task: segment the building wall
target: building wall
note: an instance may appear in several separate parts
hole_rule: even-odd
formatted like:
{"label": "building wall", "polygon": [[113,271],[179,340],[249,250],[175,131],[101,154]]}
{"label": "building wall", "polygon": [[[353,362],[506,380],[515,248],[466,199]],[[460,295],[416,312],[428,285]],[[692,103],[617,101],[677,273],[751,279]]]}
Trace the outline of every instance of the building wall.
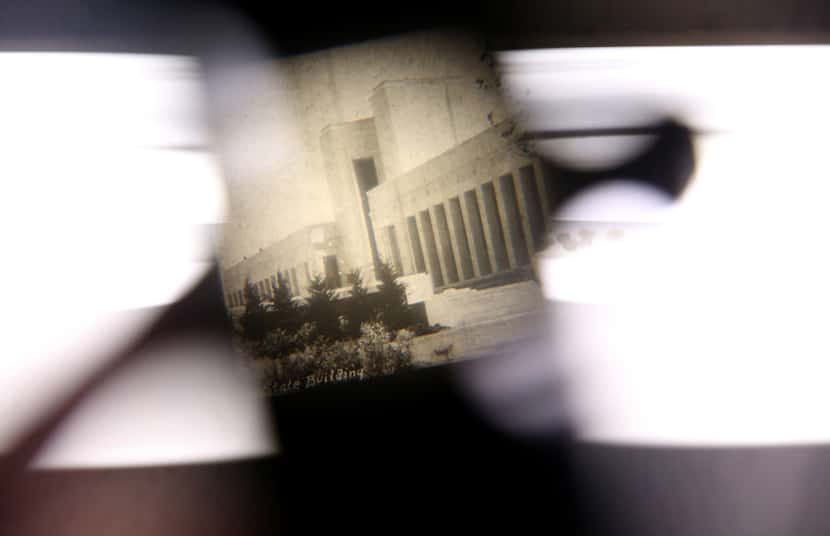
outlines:
{"label": "building wall", "polygon": [[507,116],[498,92],[483,90],[480,86],[479,80],[471,77],[453,77],[413,80],[386,80],[375,88],[370,99],[383,156],[385,169],[387,177],[396,177],[407,172],[491,127],[496,122],[501,121]]}
{"label": "building wall", "polygon": [[321,145],[330,192],[333,200],[335,221],[342,237],[344,269],[347,271],[354,268],[360,269],[364,274],[364,279],[369,279],[373,273],[373,259],[369,236],[369,229],[366,224],[354,162],[358,159],[370,158],[374,159],[379,182],[385,180],[374,120],[370,118],[361,120],[330,125],[323,129],[321,136]]}
{"label": "building wall", "polygon": [[[372,280],[374,259],[354,169],[354,159],[373,158],[380,185],[368,193],[371,226],[379,256],[406,274],[431,272],[443,274],[436,288],[482,275],[486,270],[466,250],[485,247],[486,232],[469,231],[463,223],[468,214],[463,194],[486,180],[479,169],[499,151],[506,152],[506,142],[492,127],[507,116],[489,66],[480,59],[482,44],[451,31],[408,35],[284,59],[279,65],[288,97],[282,105],[290,106],[299,134],[293,161],[276,164],[266,180],[248,183],[248,196],[236,205],[232,225],[239,237],[228,233],[220,258],[231,300],[243,288],[245,278],[264,283],[282,269],[298,290],[305,289],[305,265],[311,274],[324,272],[320,253],[309,248],[306,230],[321,224],[337,237],[336,253],[341,273],[360,268],[368,282]],[[256,252],[246,249],[252,244],[274,244]],[[519,257],[501,267],[507,269],[524,261]],[[453,170],[473,166],[455,176]],[[460,179],[472,170],[474,179]],[[502,164],[486,164],[494,169]]]}
{"label": "building wall", "polygon": [[264,288],[264,297],[268,297],[278,273],[282,273],[292,288],[292,292],[297,296],[307,296],[307,287],[311,277],[325,274],[324,258],[329,255],[335,255],[340,259],[343,249],[342,239],[336,224],[329,223],[309,226],[293,233],[274,244],[224,270],[222,276],[226,302],[229,307],[240,307],[245,303],[238,298],[244,294],[245,282],[249,280],[260,288]]}
{"label": "building wall", "polygon": [[509,136],[512,126],[508,121],[487,130],[413,169],[381,184],[369,193],[374,228],[383,230],[384,239],[380,242],[382,257],[394,258],[393,242],[397,242],[402,270],[405,274],[423,271],[430,273],[435,287],[459,286],[504,272],[528,266],[533,254],[541,248],[550,216],[548,187],[541,172],[540,163],[519,150]]}
{"label": "building wall", "polygon": [[[333,221],[338,200],[329,191],[326,164],[323,153],[321,132],[329,125],[352,122],[374,117],[376,112],[370,100],[373,90],[387,80],[411,80],[464,77],[464,91],[449,89],[450,101],[462,100],[464,105],[474,106],[478,98],[487,103],[498,100],[492,84],[494,75],[487,63],[480,60],[484,45],[472,37],[453,31],[436,31],[405,35],[281,59],[273,67],[278,76],[282,90],[275,95],[254,95],[245,114],[238,118],[238,125],[246,126],[254,122],[252,117],[270,117],[275,109],[293,127],[250,132],[263,151],[252,153],[244,146],[239,149],[251,156],[242,158],[257,163],[257,174],[229,177],[232,202],[232,213],[220,254],[220,265],[227,267],[255,254],[260,248],[305,226]],[[405,139],[398,152],[421,151]],[[455,119],[462,133],[467,116],[460,113]],[[470,115],[483,119],[489,112],[482,111]],[[485,81],[483,87],[470,87],[475,80]],[[379,162],[379,169],[386,167],[385,162]]]}

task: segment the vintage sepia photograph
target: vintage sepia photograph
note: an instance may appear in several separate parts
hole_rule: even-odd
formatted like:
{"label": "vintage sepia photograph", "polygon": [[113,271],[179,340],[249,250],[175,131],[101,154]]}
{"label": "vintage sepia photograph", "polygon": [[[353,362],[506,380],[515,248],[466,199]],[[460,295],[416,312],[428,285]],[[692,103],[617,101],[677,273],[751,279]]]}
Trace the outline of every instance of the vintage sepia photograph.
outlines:
{"label": "vintage sepia photograph", "polygon": [[236,348],[259,374],[265,393],[277,394],[333,382],[358,380],[467,357],[520,336],[527,317],[543,309],[544,300],[533,269],[533,258],[547,246],[555,256],[593,241],[596,228],[563,228],[549,238],[552,186],[542,163],[520,138],[516,109],[507,103],[492,59],[480,41],[450,31],[438,31],[406,35],[284,58],[273,66],[281,81],[283,105],[292,107],[281,115],[295,141],[271,140],[282,147],[282,160],[252,183],[231,183],[232,215],[219,256],[226,303],[237,335]]}

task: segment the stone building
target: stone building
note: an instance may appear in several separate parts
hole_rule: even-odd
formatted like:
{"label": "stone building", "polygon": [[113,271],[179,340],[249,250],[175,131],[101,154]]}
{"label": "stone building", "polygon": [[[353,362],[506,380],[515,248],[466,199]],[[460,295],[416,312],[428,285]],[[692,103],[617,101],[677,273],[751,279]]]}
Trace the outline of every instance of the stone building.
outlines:
{"label": "stone building", "polygon": [[[297,58],[291,65],[301,91],[304,73],[328,61],[331,78],[315,87],[317,107],[301,117],[307,137],[317,132],[318,140],[305,139],[309,177],[322,170],[325,201],[332,210],[320,212],[323,221],[303,226],[222,271],[229,307],[244,305],[244,282],[249,279],[266,299],[281,273],[296,295],[304,296],[309,279],[319,273],[334,287],[347,285],[344,274],[353,269],[361,270],[365,280],[372,281],[378,261],[390,262],[403,276],[429,280],[432,293],[451,287],[473,286],[528,267],[534,252],[541,248],[549,213],[548,195],[539,163],[518,148],[510,135],[514,127],[487,68],[467,49],[465,59],[436,66],[423,59],[410,61],[398,42],[399,57],[388,53],[389,43],[363,45],[362,54],[340,52],[340,61],[328,51]],[[345,61],[358,62],[376,74],[355,84],[341,64]],[[457,43],[439,40],[420,52],[428,58]],[[435,71],[441,76],[423,76]]]}
{"label": "stone building", "polygon": [[271,298],[279,274],[289,285],[294,296],[305,296],[312,277],[317,274],[323,275],[331,287],[335,288],[341,285],[340,272],[337,259],[342,256],[341,236],[335,224],[329,223],[304,227],[285,238],[261,250],[250,258],[246,258],[223,271],[223,283],[226,294],[226,304],[230,307],[239,307],[244,305],[244,286],[247,280],[254,284],[260,296],[266,299]]}

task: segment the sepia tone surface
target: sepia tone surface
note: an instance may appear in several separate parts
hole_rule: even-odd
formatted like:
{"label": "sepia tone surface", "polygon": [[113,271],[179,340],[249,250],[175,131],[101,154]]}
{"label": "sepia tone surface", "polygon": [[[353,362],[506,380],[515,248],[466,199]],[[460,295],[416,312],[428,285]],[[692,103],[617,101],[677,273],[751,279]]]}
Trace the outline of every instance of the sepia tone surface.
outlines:
{"label": "sepia tone surface", "polygon": [[545,304],[532,270],[533,257],[546,245],[552,191],[539,160],[516,142],[518,130],[499,91],[500,85],[482,45],[470,37],[447,31],[409,35],[286,58],[272,67],[279,74],[283,99],[269,105],[282,107],[286,127],[274,144],[278,160],[242,180],[231,181],[232,218],[219,251],[226,305],[239,334],[238,348],[262,371],[267,392],[282,392],[334,381],[352,380],[471,355],[522,334],[523,316],[540,311]]}

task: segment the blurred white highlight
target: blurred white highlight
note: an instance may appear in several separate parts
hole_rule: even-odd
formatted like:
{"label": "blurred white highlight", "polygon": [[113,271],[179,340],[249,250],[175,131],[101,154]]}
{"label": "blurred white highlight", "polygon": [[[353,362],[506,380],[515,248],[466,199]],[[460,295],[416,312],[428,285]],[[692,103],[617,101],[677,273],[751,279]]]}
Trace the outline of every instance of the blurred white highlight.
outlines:
{"label": "blurred white highlight", "polygon": [[86,146],[101,149],[105,147],[146,147],[207,146],[210,138],[203,122],[204,111],[199,64],[191,57],[126,54],[56,53],[3,53],[0,57],[0,66],[4,76],[0,113],[4,119],[0,132],[2,143],[35,148],[44,147]]}
{"label": "blurred white highlight", "polygon": [[[632,299],[640,295],[651,280],[651,274],[647,274],[642,265],[642,255],[650,254],[653,244],[651,240],[658,228],[639,225],[633,232],[630,228],[624,240],[601,239],[593,241],[591,245],[563,255],[551,255],[555,246],[536,258],[536,269],[544,281],[552,281],[542,289],[547,298],[553,300],[571,300],[581,302],[601,303],[626,297]],[[559,211],[558,229],[581,222],[646,223],[653,225],[665,222],[672,214],[670,199],[657,189],[631,181],[616,180],[608,182],[576,197]]]}
{"label": "blurred white highlight", "polygon": [[198,63],[193,58],[122,54],[2,53],[0,59],[3,83],[0,89],[0,142],[4,149],[0,169],[0,234],[6,253],[2,274],[7,283],[0,320],[5,327],[0,372],[0,451],[5,450],[24,428],[140,334],[166,305],[184,296],[211,268],[213,226],[226,220],[227,203],[223,181],[211,151],[210,135],[205,120],[202,77]]}
{"label": "blurred white highlight", "polygon": [[221,341],[203,340],[184,340],[152,349],[87,398],[80,407],[59,429],[45,449],[34,462],[35,468],[96,467],[115,467],[169,464],[204,463],[269,455],[275,452],[265,408],[261,404],[252,381],[235,362],[218,349],[225,348]]}
{"label": "blurred white highlight", "polygon": [[[830,301],[829,256],[822,246],[827,223],[818,206],[828,193],[822,176],[828,169],[819,139],[805,140],[795,152],[774,141],[734,135],[702,139],[698,147],[701,164],[693,189],[658,227],[627,234],[625,241],[601,242],[567,256],[538,260],[547,295],[559,303],[554,341],[556,353],[573,382],[573,402],[584,438],[606,441],[737,445],[830,441],[825,409],[830,401],[823,379],[830,370],[824,311]],[[601,206],[607,203],[600,190],[595,198]]]}
{"label": "blurred white highlight", "polygon": [[[621,109],[650,98],[642,121],[650,120],[654,109],[679,117],[693,128],[719,132],[696,137],[697,169],[690,188],[656,225],[628,233],[623,241],[600,241],[566,255],[537,258],[547,295],[556,302],[553,354],[570,380],[571,401],[582,438],[599,441],[701,446],[776,445],[830,441],[828,374],[830,370],[826,309],[830,303],[830,256],[824,246],[830,217],[825,207],[830,191],[826,177],[830,169],[822,132],[830,117],[825,95],[830,87],[830,73],[820,67],[830,60],[830,47],[711,47],[510,53],[513,84],[527,88],[550,112],[530,128],[595,128],[633,126],[575,112],[573,98],[580,96],[579,106],[589,109],[594,101],[614,100]],[[598,188],[575,201],[595,220],[613,222],[620,216],[616,203],[631,204],[644,199],[640,192]],[[572,220],[575,206],[564,209]]]}
{"label": "blurred white highlight", "polygon": [[[823,46],[709,46],[705,47],[635,47],[512,51],[499,53],[497,59],[508,100],[515,110],[521,110],[525,130],[576,130],[647,126],[660,118],[672,117],[699,131],[762,130],[792,128],[816,133],[825,127],[826,111],[821,104],[830,89],[830,72],[821,67],[830,60],[830,48]],[[542,153],[577,168],[602,168],[620,162],[643,148],[649,137],[581,137],[540,142],[535,147]]]}

